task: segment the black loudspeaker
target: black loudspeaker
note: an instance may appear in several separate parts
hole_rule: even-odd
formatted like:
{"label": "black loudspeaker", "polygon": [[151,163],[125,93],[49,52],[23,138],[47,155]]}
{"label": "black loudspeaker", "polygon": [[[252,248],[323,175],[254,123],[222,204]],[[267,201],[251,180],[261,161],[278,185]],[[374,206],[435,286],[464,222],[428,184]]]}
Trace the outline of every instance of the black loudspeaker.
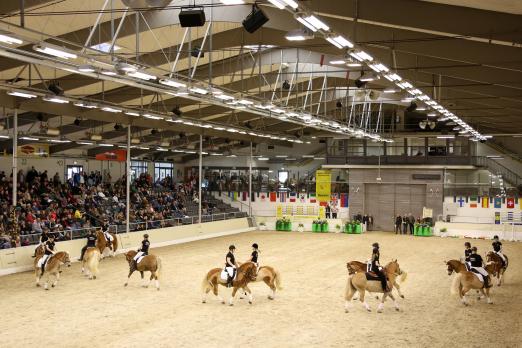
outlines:
{"label": "black loudspeaker", "polygon": [[204,8],[185,7],[187,8],[182,8],[179,14],[179,19],[181,27],[195,27],[202,26],[206,23],[205,13],[203,9]]}
{"label": "black loudspeaker", "polygon": [[250,33],[253,33],[264,25],[269,19],[261,9],[254,5],[252,11],[245,19],[242,23],[246,31]]}
{"label": "black loudspeaker", "polygon": [[275,148],[275,146],[273,145],[268,145],[267,148],[269,150],[274,150]]}

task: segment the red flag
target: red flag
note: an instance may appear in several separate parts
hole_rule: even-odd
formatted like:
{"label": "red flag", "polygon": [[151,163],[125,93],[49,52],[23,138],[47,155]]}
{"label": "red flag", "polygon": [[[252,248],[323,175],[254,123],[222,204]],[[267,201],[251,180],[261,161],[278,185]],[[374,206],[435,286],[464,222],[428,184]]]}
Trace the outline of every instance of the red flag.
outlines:
{"label": "red flag", "polygon": [[511,208],[510,209],[514,208],[515,204],[514,199],[513,197],[508,197],[506,203],[507,201],[507,208]]}

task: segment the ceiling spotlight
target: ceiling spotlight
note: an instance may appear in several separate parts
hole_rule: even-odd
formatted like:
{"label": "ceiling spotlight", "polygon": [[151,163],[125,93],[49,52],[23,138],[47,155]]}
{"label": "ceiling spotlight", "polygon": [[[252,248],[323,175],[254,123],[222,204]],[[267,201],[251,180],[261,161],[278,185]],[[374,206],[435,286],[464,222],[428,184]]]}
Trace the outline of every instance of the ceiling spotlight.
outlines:
{"label": "ceiling spotlight", "polygon": [[425,128],[426,130],[427,122],[425,121],[420,121],[419,123],[419,127],[424,130]]}
{"label": "ceiling spotlight", "polygon": [[433,130],[436,126],[436,122],[432,121],[428,121],[427,123],[430,129]]}
{"label": "ceiling spotlight", "polygon": [[343,106],[342,102],[341,101],[337,101],[336,103],[336,107],[338,108],[342,108]]}
{"label": "ceiling spotlight", "polygon": [[189,6],[187,7],[182,7],[179,16],[179,20],[181,27],[194,27],[203,26],[206,21],[205,13],[203,7],[195,7]]}
{"label": "ceiling spotlight", "polygon": [[121,125],[122,124],[116,123],[113,128],[117,131],[122,129],[124,127]]}
{"label": "ceiling spotlight", "polygon": [[282,89],[285,90],[289,90],[290,88],[290,82],[289,84],[288,80],[285,80],[282,84]]}
{"label": "ceiling spotlight", "polygon": [[252,12],[243,20],[242,24],[246,31],[250,33],[253,33],[263,26],[269,19],[261,9],[255,4],[254,4],[252,8]]}
{"label": "ceiling spotlight", "polygon": [[157,134],[158,132],[158,130],[156,129],[151,129],[150,134],[153,135]]}
{"label": "ceiling spotlight", "polygon": [[363,81],[360,79],[356,79],[354,83],[357,88],[361,88],[365,86],[368,83],[364,81]]}
{"label": "ceiling spotlight", "polygon": [[79,126],[81,122],[81,119],[80,118],[76,118],[73,123],[74,123],[75,126]]}
{"label": "ceiling spotlight", "polygon": [[64,94],[64,90],[62,89],[57,81],[52,81],[49,85],[47,89],[51,92],[55,94],[56,95],[62,95]]}
{"label": "ceiling spotlight", "polygon": [[136,66],[122,62],[119,62],[115,64],[115,69],[118,73],[122,74],[133,73],[137,71],[138,70]]}
{"label": "ceiling spotlight", "polygon": [[199,46],[195,46],[190,53],[192,57],[197,58],[199,57],[202,58],[204,57],[204,53]]}

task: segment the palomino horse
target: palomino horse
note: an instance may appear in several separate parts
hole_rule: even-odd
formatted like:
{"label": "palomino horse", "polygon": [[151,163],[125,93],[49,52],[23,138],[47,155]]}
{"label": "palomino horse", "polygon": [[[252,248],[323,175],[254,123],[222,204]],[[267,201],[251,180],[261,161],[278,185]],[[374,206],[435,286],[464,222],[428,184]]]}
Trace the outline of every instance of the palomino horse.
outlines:
{"label": "palomino horse", "polygon": [[51,286],[54,287],[56,286],[60,276],[60,265],[67,265],[69,268],[71,264],[70,258],[68,253],[64,251],[61,251],[54,254],[55,255],[50,255],[44,267],[44,271],[42,273],[42,268],[38,266],[38,262],[39,258],[35,258],[34,264],[35,270],[36,282],[36,286],[39,287],[40,285],[40,280],[43,275],[47,273],[47,278],[44,286],[45,290],[48,290],[48,285],[50,277],[54,275],[55,279]]}
{"label": "palomino horse", "polygon": [[117,249],[118,245],[117,235],[113,233],[109,233],[113,238],[113,239],[112,243],[106,239],[105,235],[104,234],[101,230],[97,230],[96,234],[97,238],[96,244],[96,248],[98,248],[103,258],[105,248],[107,248],[111,249],[110,256],[114,256],[115,253]]}
{"label": "palomino horse", "polygon": [[[364,301],[366,291],[370,291],[374,293],[383,293],[383,295],[377,311],[382,312],[384,308],[384,301],[388,295],[394,302],[395,308],[398,312],[399,308],[398,303],[391,292],[386,292],[382,287],[380,280],[367,280],[365,272],[358,272],[348,277],[348,279],[345,291],[345,312],[348,312],[351,305],[351,299],[357,290],[360,294],[360,301],[369,313],[371,309],[367,302]],[[405,274],[401,270],[397,260],[393,260],[384,267],[384,271],[390,284],[394,284],[397,277],[401,275],[403,281],[405,278]]]}
{"label": "palomino horse", "polygon": [[94,247],[89,247],[91,248],[87,248],[82,261],[82,273],[86,272],[85,273],[91,280],[96,278],[98,274],[98,266],[101,259],[101,254],[98,248]]}
{"label": "palomino horse", "polygon": [[489,251],[486,256],[487,262],[492,264],[493,266],[493,276],[496,276],[498,281],[496,285],[501,286],[504,274],[508,266],[508,258],[504,253],[505,263],[504,265],[503,261],[499,255],[492,251]]}
{"label": "palomino horse", "polygon": [[280,291],[283,289],[281,283],[281,276],[279,272],[274,268],[270,266],[261,266],[258,270],[256,279],[252,282],[259,282],[263,281],[271,290],[271,292],[268,296],[268,299],[273,300],[275,299],[275,294],[276,290]]}
{"label": "palomino horse", "polygon": [[127,281],[123,286],[128,286],[128,281],[133,273],[135,271],[139,271],[141,275],[141,279],[144,280],[144,272],[148,271],[152,273],[151,274],[148,284],[141,285],[146,288],[149,286],[153,279],[155,279],[155,284],[158,291],[160,290],[159,278],[161,270],[162,263],[160,257],[151,254],[144,256],[140,262],[136,266],[134,258],[138,252],[131,250],[124,254],[129,264],[129,273]]}
{"label": "palomino horse", "polygon": [[[358,272],[363,272],[364,274],[367,270],[367,264],[362,262],[356,261],[351,261],[347,263],[347,267],[349,275],[350,275],[354,274]],[[397,291],[399,295],[402,299],[406,297],[401,293],[399,284],[396,281],[393,285],[393,287],[398,290]],[[403,271],[404,277],[402,281],[404,281],[404,280],[406,276],[406,272]],[[378,299],[380,297],[376,296],[377,300]]]}
{"label": "palomino horse", "polygon": [[[447,265],[448,276],[455,272],[456,274],[451,287],[451,292],[454,294],[458,294],[460,298],[462,303],[467,306],[468,304],[465,296],[468,291],[472,289],[476,289],[482,293],[487,299],[487,303],[493,303],[489,295],[489,288],[484,288],[484,285],[473,272],[467,271],[465,265],[458,260],[451,260],[444,263]],[[489,265],[485,268],[488,273],[492,273],[492,267]]]}
{"label": "palomino horse", "polygon": [[[229,301],[229,305],[232,306],[238,289],[242,289],[248,293],[249,301],[251,305],[253,300],[251,291],[248,287],[248,283],[255,281],[257,276],[257,267],[255,263],[251,262],[245,262],[238,267],[237,270],[236,278],[232,283],[233,288],[231,297]],[[218,294],[218,286],[221,285],[226,287],[228,281],[221,279],[222,268],[214,268],[207,273],[202,282],[202,291],[203,293],[202,302],[206,304],[206,295],[212,290],[215,296],[219,299],[221,303],[225,304],[225,300]]]}

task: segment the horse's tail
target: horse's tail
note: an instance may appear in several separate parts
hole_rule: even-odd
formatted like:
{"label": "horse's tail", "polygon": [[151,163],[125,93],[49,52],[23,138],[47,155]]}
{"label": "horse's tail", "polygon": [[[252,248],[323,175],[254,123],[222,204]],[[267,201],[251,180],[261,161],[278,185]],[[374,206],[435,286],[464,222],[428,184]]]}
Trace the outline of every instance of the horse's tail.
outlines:
{"label": "horse's tail", "polygon": [[278,290],[283,290],[281,276],[279,271],[275,270],[274,269],[275,274],[274,278],[274,282],[277,289]]}
{"label": "horse's tail", "polygon": [[101,258],[101,254],[97,248],[93,250],[87,256],[87,266],[92,275],[97,275],[98,271],[98,264]]}
{"label": "horse's tail", "polygon": [[350,276],[349,275],[345,290],[345,299],[348,300],[351,298],[356,291],[356,289],[353,284],[352,281],[353,276],[354,275]]}
{"label": "horse's tail", "polygon": [[118,235],[116,234],[114,234],[113,247],[113,252],[115,253],[118,247]]}
{"label": "horse's tail", "polygon": [[162,266],[162,261],[160,257],[156,257],[157,267],[156,274],[156,278],[159,280],[161,274]]}
{"label": "horse's tail", "polygon": [[210,286],[210,288],[213,288],[213,284],[212,283],[208,278],[208,274],[206,275],[205,275],[202,281],[201,286],[201,290],[204,294]]}
{"label": "horse's tail", "polygon": [[462,274],[461,273],[457,273],[452,282],[451,289],[451,293],[452,295],[456,295],[460,294],[462,286],[461,283],[462,278]]}

